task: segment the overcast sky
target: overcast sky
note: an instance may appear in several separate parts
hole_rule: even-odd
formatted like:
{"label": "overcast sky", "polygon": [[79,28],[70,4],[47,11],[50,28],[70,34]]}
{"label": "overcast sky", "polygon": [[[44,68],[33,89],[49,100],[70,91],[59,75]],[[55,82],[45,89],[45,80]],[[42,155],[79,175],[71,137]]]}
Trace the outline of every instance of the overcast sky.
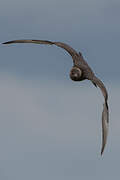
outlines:
{"label": "overcast sky", "polygon": [[96,89],[89,81],[85,81],[76,83],[69,79],[69,72],[72,66],[72,59],[65,51],[57,47],[31,44],[21,44],[5,46],[0,44],[0,53],[1,54],[0,63],[0,123],[0,179],[5,180],[31,180],[35,179],[50,180],[77,180],[82,178],[82,180],[105,180],[109,178],[108,180],[119,179],[120,175],[119,169],[120,165],[119,155],[120,147],[119,136],[120,138],[119,103],[119,99],[120,85],[119,81],[120,73],[119,49],[120,33],[120,0],[103,0],[99,1],[95,0],[59,0],[61,1],[53,0],[1,0],[0,5],[0,42],[16,39],[43,39],[57,41],[61,41],[67,43],[77,50],[81,52],[98,77],[105,83],[109,93],[110,119],[110,128],[108,142],[102,159],[100,155],[101,141],[101,116],[103,105],[103,98],[99,89]]}

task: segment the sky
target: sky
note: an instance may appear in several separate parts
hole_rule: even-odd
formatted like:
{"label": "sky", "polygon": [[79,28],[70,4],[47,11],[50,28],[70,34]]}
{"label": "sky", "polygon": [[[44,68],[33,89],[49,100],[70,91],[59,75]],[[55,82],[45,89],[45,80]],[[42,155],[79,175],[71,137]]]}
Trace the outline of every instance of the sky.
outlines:
{"label": "sky", "polygon": [[107,88],[109,95],[110,119],[110,125],[108,141],[105,151],[102,157],[100,156],[101,140],[101,117],[103,105],[103,98],[99,89],[96,89],[90,81],[74,82],[69,79],[69,72],[72,66],[72,59],[65,51],[57,47],[31,44],[21,44],[5,46],[0,44],[0,52],[1,56],[0,61],[0,131],[0,179],[5,180],[31,180],[35,179],[50,180],[77,180],[82,178],[84,180],[107,180],[105,179],[113,180],[113,178],[119,179],[120,175],[119,169],[120,165],[119,157],[120,145],[119,139],[120,135],[119,126],[120,128],[119,113],[119,99],[120,85],[119,81],[120,73],[119,49],[120,29],[119,17],[120,17],[120,0],[103,0],[99,1],[95,0],[59,0],[61,1],[53,0],[20,0],[1,0],[0,5],[0,42],[17,39],[42,39],[65,42],[72,46],[76,50],[81,52],[88,63],[92,68],[97,76],[103,81]]}

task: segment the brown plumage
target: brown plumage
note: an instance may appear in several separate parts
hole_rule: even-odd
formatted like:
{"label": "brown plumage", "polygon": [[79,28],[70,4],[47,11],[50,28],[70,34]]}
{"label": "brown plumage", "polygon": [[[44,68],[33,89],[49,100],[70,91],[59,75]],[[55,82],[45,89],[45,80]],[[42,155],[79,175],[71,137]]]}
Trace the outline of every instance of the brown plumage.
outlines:
{"label": "brown plumage", "polygon": [[70,72],[70,78],[74,81],[81,81],[87,79],[91,81],[96,87],[98,86],[101,90],[104,97],[103,111],[102,114],[102,141],[101,156],[103,152],[106,144],[108,131],[109,118],[109,114],[108,103],[107,104],[108,98],[108,94],[106,89],[104,85],[101,80],[96,77],[92,70],[84,59],[81,53],[80,52],[78,53],[71,47],[68,45],[64,43],[59,42],[55,42],[43,40],[12,40],[14,41],[10,41],[2,43],[3,44],[21,43],[31,43],[40,44],[55,45],[64,49],[70,54],[73,60],[73,66]]}

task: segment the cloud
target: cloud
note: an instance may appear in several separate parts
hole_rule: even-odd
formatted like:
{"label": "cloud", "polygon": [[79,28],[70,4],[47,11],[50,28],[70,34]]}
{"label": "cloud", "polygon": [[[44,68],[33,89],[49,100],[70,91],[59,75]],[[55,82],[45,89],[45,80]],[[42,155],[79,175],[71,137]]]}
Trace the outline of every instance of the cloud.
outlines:
{"label": "cloud", "polygon": [[[100,91],[87,81],[76,83],[69,80],[69,73],[72,63],[72,59],[64,51],[54,47],[46,47],[34,45],[26,45],[0,46],[0,52],[1,56],[0,65],[0,157],[0,179],[7,180],[26,180],[41,179],[58,180],[60,179],[73,180],[83,179],[81,180],[107,179],[111,180],[115,178],[118,179],[120,175],[119,170],[120,165],[118,155],[120,150],[119,139],[120,133],[119,129],[120,125],[119,116],[119,98],[120,86],[118,84],[120,75],[119,66],[119,31],[120,27],[119,20],[119,1],[99,1],[94,0],[90,1],[86,0],[82,1],[63,0],[59,1],[54,0],[34,1],[23,0],[19,1],[15,0],[5,0],[1,2],[0,10],[1,34],[0,40],[3,41],[21,38],[27,38],[59,40],[67,43],[77,50],[82,52],[87,61],[106,83],[109,94],[110,116],[110,127],[108,141],[103,158],[100,157],[101,139],[101,118],[103,99]],[[112,83],[116,80],[116,84]]]}

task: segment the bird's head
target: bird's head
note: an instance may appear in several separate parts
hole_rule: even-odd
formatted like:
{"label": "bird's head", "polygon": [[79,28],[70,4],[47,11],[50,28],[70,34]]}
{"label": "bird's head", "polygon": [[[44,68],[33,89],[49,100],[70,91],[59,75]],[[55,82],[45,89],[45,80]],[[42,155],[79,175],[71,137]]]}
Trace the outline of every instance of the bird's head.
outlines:
{"label": "bird's head", "polygon": [[82,73],[81,69],[77,68],[78,67],[73,67],[70,72],[70,78],[74,81],[78,81],[82,80],[81,77],[82,77]]}

